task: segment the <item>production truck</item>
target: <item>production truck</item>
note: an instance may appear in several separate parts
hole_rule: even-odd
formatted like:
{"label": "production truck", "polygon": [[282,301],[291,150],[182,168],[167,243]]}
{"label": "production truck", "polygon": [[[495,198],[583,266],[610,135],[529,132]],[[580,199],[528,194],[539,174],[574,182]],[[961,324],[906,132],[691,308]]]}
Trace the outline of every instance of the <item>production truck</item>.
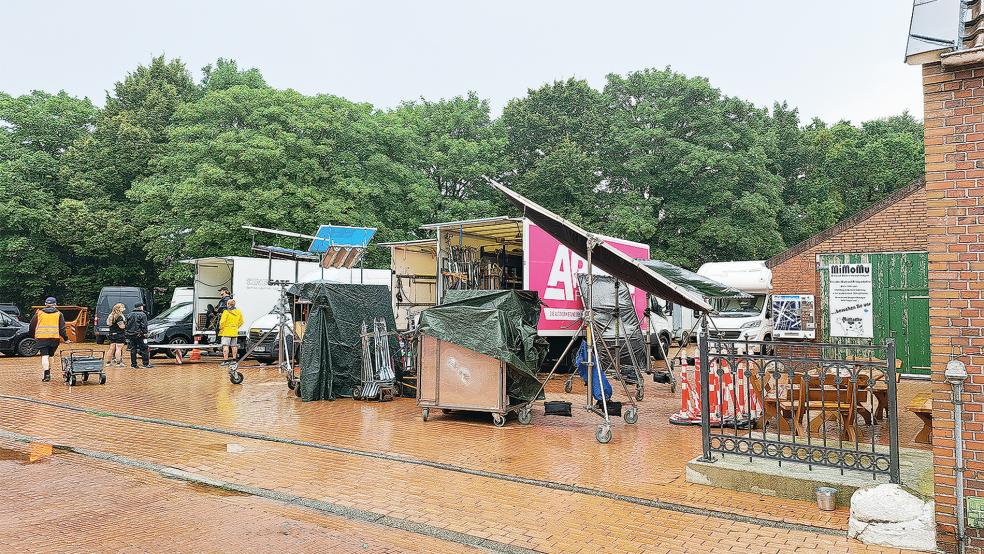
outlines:
{"label": "production truck", "polygon": [[220,299],[218,290],[223,287],[229,288],[246,323],[240,330],[241,341],[246,338],[250,324],[269,313],[280,299],[282,289],[271,281],[298,282],[302,275],[312,279],[314,275],[326,274],[331,270],[322,270],[317,262],[235,256],[195,258],[182,261],[193,266],[194,272],[192,303],[192,334],[206,342],[213,341],[215,334],[214,313]]}
{"label": "production truck", "polygon": [[[573,334],[578,332],[583,306],[577,284],[577,274],[586,272],[586,261],[528,219],[503,216],[423,225],[420,230],[434,234],[434,238],[380,244],[391,249],[391,258],[393,306],[398,329],[405,330],[414,325],[421,311],[437,304],[447,290],[456,289],[485,290],[520,289],[537,291],[542,302],[538,333],[549,340],[552,355],[559,355]],[[649,259],[649,246],[628,240],[601,236],[606,243],[636,259]],[[653,316],[653,336],[668,346],[671,334],[668,320],[662,316]],[[633,302],[645,332],[648,326],[644,316],[647,300],[646,292],[630,286]],[[605,274],[596,267],[595,274]]]}

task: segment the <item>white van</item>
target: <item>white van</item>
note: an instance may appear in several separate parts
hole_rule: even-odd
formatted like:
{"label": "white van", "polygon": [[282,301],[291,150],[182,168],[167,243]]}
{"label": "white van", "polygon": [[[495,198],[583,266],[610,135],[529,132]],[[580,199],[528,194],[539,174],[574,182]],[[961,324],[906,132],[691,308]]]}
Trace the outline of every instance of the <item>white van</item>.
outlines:
{"label": "white van", "polygon": [[702,264],[697,273],[747,293],[752,297],[716,299],[713,300],[715,310],[710,317],[708,330],[711,337],[757,341],[762,340],[773,340],[772,302],[770,297],[772,272],[765,265],[765,261],[737,261],[735,262],[715,262]]}

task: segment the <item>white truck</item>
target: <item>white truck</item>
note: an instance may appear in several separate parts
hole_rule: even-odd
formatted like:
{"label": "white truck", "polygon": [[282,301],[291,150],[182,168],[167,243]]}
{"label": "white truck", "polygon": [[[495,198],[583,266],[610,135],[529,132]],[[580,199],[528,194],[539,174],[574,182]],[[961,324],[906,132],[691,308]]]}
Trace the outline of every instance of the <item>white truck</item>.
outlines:
{"label": "white truck", "polygon": [[713,300],[715,311],[710,317],[708,328],[709,334],[713,337],[725,339],[757,340],[773,340],[773,319],[771,298],[772,274],[763,261],[736,261],[734,262],[713,262],[702,264],[697,273],[748,293],[752,297],[717,299]]}
{"label": "white truck", "polygon": [[280,286],[269,284],[271,280],[298,282],[301,276],[328,274],[330,270],[322,270],[318,263],[280,259],[232,256],[193,259],[182,261],[194,266],[192,334],[210,341],[215,334],[214,326],[208,326],[209,314],[220,301],[219,288],[226,287],[230,290],[237,303],[237,307],[243,314],[245,325],[240,330],[240,336],[245,337],[251,323],[268,314],[280,299]]}

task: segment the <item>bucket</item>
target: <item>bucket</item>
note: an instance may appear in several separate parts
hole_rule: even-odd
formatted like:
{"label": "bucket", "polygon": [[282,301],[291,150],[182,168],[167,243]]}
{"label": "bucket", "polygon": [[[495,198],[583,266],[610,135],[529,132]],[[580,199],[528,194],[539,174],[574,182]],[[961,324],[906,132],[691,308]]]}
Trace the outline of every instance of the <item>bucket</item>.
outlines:
{"label": "bucket", "polygon": [[820,487],[816,489],[817,504],[819,509],[823,511],[832,511],[836,509],[836,497],[837,489],[829,487]]}

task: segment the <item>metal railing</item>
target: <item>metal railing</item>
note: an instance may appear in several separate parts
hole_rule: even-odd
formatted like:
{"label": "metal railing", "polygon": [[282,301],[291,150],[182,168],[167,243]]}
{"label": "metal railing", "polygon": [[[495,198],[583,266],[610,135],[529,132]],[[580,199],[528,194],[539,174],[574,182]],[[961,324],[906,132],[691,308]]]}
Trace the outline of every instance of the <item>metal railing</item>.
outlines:
{"label": "metal railing", "polygon": [[765,459],[822,467],[887,476],[892,483],[900,483],[898,429],[896,398],[897,380],[894,343],[890,341],[882,346],[735,340],[709,337],[705,332],[700,339],[700,393],[703,461],[714,461],[713,453]]}

